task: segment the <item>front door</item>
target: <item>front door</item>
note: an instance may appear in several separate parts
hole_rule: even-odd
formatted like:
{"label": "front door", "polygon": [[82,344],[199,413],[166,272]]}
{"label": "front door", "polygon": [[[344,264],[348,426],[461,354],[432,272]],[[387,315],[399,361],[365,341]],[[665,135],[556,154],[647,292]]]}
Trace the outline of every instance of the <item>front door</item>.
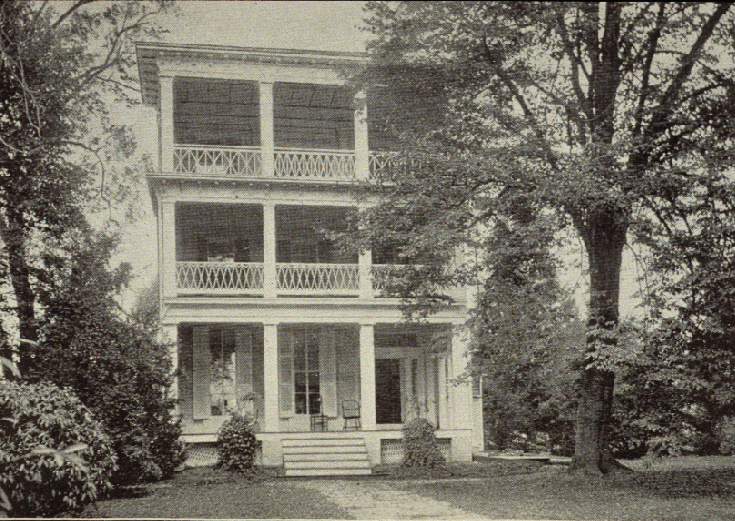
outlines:
{"label": "front door", "polygon": [[400,359],[376,359],[376,422],[379,424],[395,424],[402,423],[401,394],[401,388]]}

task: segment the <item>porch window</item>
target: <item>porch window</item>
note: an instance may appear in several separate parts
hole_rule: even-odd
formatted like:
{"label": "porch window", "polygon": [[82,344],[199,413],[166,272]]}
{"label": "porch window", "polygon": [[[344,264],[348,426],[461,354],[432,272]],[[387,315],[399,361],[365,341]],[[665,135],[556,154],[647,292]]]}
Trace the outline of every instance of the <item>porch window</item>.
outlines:
{"label": "porch window", "polygon": [[209,348],[211,357],[210,395],[211,416],[223,416],[236,405],[234,373],[235,369],[236,338],[234,329],[228,328],[211,328],[209,332]]}
{"label": "porch window", "polygon": [[320,381],[319,350],[318,331],[305,329],[294,330],[294,386],[295,414],[321,414]]}

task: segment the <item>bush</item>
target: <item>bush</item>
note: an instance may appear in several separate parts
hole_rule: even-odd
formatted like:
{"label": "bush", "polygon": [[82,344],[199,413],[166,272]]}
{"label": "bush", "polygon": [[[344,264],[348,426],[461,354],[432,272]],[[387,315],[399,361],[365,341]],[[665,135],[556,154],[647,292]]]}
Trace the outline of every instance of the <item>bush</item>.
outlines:
{"label": "bush", "polygon": [[[22,517],[54,516],[64,512],[77,510],[94,501],[111,488],[111,476],[115,467],[115,456],[108,437],[104,434],[101,424],[92,418],[90,411],[70,392],[47,383],[35,384],[22,384],[6,381],[0,383],[0,418],[5,419],[0,424],[0,486],[9,496],[11,507],[10,516]],[[63,452],[40,454],[31,454],[40,447]]]}
{"label": "bush", "polygon": [[151,335],[100,310],[91,309],[85,317],[79,317],[74,321],[57,322],[43,330],[43,340],[38,349],[41,368],[45,378],[61,385],[70,386],[103,425],[118,457],[118,469],[112,478],[115,485],[128,485],[170,477],[175,469],[186,459],[183,444],[179,439],[182,430],[170,415],[174,404],[166,397],[170,371],[170,364],[166,347],[154,342]]}
{"label": "bush", "polygon": [[735,417],[729,416],[721,419],[718,423],[716,429],[716,433],[719,446],[719,452],[724,455],[735,455]]}
{"label": "bush", "polygon": [[47,280],[38,295],[45,309],[40,321],[40,342],[33,349],[30,377],[52,381],[62,387],[70,387],[103,425],[119,458],[119,467],[113,478],[114,485],[127,485],[169,477],[185,458],[183,444],[179,440],[181,429],[172,417],[173,402],[167,398],[167,389],[171,382],[172,366],[167,346],[156,340],[155,320],[137,320],[122,313],[115,298],[130,276],[129,265],[110,270],[108,264],[116,243],[115,238],[91,233],[59,245],[68,250],[68,255],[60,259],[50,260],[63,266],[57,278]]}
{"label": "bush", "polygon": [[435,427],[428,421],[422,418],[418,418],[407,422],[404,426],[404,439],[405,447],[404,457],[401,463],[401,467],[408,467],[426,469],[430,469],[442,466],[446,462],[440,451],[435,435]]}
{"label": "bush", "polygon": [[232,418],[223,424],[218,434],[217,446],[219,457],[219,465],[227,470],[246,472],[253,468],[258,445],[256,438],[253,432],[253,421],[249,416],[238,414],[233,414]]}

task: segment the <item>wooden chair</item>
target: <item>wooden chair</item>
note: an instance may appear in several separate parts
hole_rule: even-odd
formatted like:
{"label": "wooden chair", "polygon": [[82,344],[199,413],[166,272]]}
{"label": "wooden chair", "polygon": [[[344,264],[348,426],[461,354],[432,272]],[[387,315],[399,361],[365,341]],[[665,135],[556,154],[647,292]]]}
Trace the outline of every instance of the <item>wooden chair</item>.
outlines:
{"label": "wooden chair", "polygon": [[342,403],[342,414],[344,421],[344,430],[348,430],[348,423],[351,424],[350,429],[353,430],[360,430],[361,426],[360,405],[358,401],[354,400],[344,400]]}

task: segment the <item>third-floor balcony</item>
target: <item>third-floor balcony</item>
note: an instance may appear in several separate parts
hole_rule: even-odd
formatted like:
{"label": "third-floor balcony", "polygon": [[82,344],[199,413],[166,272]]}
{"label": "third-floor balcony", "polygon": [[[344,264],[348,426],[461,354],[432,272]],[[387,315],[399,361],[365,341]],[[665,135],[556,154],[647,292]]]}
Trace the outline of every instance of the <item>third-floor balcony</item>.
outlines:
{"label": "third-floor balcony", "polygon": [[[387,152],[368,152],[367,119],[364,97],[345,86],[277,82],[273,83],[203,78],[174,77],[169,84],[162,86],[161,137],[161,171],[164,175],[210,178],[266,178],[347,181],[367,178],[370,174],[389,167],[393,156]],[[169,102],[164,94],[167,88],[171,90]]]}

